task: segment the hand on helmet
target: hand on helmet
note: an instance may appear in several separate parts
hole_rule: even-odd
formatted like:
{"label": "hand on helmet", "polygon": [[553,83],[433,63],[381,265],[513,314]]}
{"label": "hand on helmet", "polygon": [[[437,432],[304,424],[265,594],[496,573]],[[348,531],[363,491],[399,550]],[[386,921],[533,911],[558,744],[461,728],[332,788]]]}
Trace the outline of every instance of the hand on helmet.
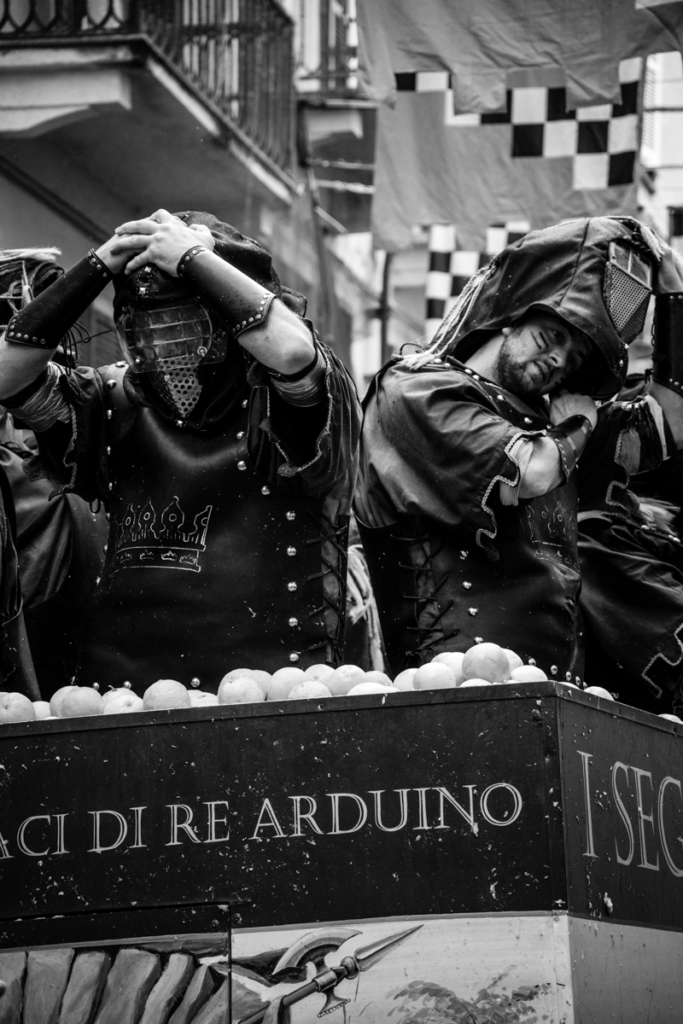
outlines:
{"label": "hand on helmet", "polygon": [[181,220],[165,210],[161,209],[148,218],[127,222],[116,229],[116,239],[110,248],[114,256],[126,256],[125,274],[129,274],[146,265],[152,263],[173,277],[177,277],[178,261],[187,250],[200,243],[209,250],[213,252],[215,242],[208,228],[204,225],[187,225]]}
{"label": "hand on helmet", "polygon": [[595,428],[597,421],[597,406],[591,397],[579,394],[574,394],[564,391],[552,400],[550,404],[550,418],[552,425],[556,426],[575,415],[582,415],[591,422],[591,428]]}

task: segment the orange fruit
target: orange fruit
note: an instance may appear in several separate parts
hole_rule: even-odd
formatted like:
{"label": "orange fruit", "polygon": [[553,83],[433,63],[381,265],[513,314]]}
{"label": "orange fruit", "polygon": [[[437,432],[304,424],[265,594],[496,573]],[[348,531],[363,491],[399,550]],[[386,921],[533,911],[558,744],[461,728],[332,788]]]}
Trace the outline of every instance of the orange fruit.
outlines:
{"label": "orange fruit", "polygon": [[384,694],[392,692],[400,692],[392,685],[387,686],[376,680],[366,680],[355,685],[348,691],[347,696],[357,695],[380,694]]}
{"label": "orange fruit", "polygon": [[366,675],[364,670],[356,665],[348,664],[344,664],[335,669],[333,673],[325,679],[325,684],[329,689],[333,696],[339,696],[347,694],[350,689],[357,684],[365,680]]}
{"label": "orange fruit", "polygon": [[537,666],[533,665],[523,665],[514,669],[510,675],[510,682],[531,682],[546,681],[548,678],[545,672]]}
{"label": "orange fruit", "polygon": [[454,674],[456,685],[460,685],[465,678],[463,674],[462,667],[464,656],[464,652],[449,651],[451,652],[443,652],[435,656],[432,660],[434,662],[446,664]]}
{"label": "orange fruit", "polygon": [[510,672],[516,668],[520,667],[524,664],[523,660],[517,653],[510,649],[504,648],[503,649],[508,657]]}
{"label": "orange fruit", "polygon": [[15,692],[0,691],[0,724],[34,721],[36,717],[35,709],[31,700],[23,694]]}
{"label": "orange fruit", "polygon": [[493,683],[505,682],[509,677],[510,671],[509,661],[504,649],[497,644],[483,642],[472,647],[465,653],[462,665],[462,672],[465,679],[479,678]]}
{"label": "orange fruit", "polygon": [[416,689],[413,684],[415,674],[418,669],[412,668],[401,671],[395,678],[393,684],[397,689],[403,691],[412,690]]}
{"label": "orange fruit", "polygon": [[454,688],[456,685],[454,672],[446,665],[442,662],[433,661],[422,666],[416,670],[413,680],[413,685],[415,690],[439,689],[444,688]]}
{"label": "orange fruit", "polygon": [[264,690],[258,682],[251,676],[238,676],[231,679],[225,678],[221,681],[218,690],[218,703],[224,705],[266,701],[266,695]]}
{"label": "orange fruit", "polygon": [[328,664],[319,663],[308,667],[304,673],[305,677],[323,682],[335,671],[334,667]]}
{"label": "orange fruit", "polygon": [[60,717],[60,708],[61,702],[66,693],[77,688],[73,685],[68,685],[58,689],[52,696],[49,702],[52,716]]}
{"label": "orange fruit", "polygon": [[124,688],[120,688],[119,692],[109,691],[116,694],[107,701],[105,701],[103,715],[139,712],[144,710],[144,700],[131,690]]}
{"label": "orange fruit", "polygon": [[218,705],[219,702],[216,694],[211,693],[201,690],[189,690],[190,706],[195,707],[201,707]]}
{"label": "orange fruit", "polygon": [[603,699],[614,701],[612,694],[604,688],[600,686],[588,686],[583,692],[590,693]]}
{"label": "orange fruit", "polygon": [[53,716],[51,711],[49,702],[41,700],[31,702],[34,708],[36,720],[44,720]]}
{"label": "orange fruit", "polygon": [[304,671],[295,667],[284,667],[274,672],[266,690],[267,699],[271,701],[282,700],[287,698],[292,688],[306,679]]}
{"label": "orange fruit", "polygon": [[296,684],[289,693],[288,699],[307,699],[330,698],[332,694],[327,686],[318,680],[314,679],[307,679]]}
{"label": "orange fruit", "polygon": [[181,682],[171,679],[160,679],[148,687],[143,694],[143,709],[147,711],[164,710],[186,708],[190,706],[188,690]]}
{"label": "orange fruit", "polygon": [[493,684],[489,681],[481,678],[471,678],[467,680],[460,684],[460,688],[472,687],[481,686],[489,686]]}
{"label": "orange fruit", "polygon": [[365,682],[371,682],[369,681],[380,683],[381,685],[393,687],[392,681],[388,675],[384,672],[379,670],[368,670],[365,675]]}
{"label": "orange fruit", "polygon": [[102,698],[98,691],[91,687],[83,686],[77,686],[65,694],[60,704],[59,717],[64,718],[93,716],[102,714],[105,706]]}

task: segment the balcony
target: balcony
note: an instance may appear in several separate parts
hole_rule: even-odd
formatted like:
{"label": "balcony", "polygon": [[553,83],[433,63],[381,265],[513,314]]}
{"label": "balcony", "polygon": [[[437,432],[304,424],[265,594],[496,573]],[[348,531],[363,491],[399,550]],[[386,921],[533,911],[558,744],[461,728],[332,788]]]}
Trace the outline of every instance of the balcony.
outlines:
{"label": "balcony", "polygon": [[288,175],[292,166],[294,111],[293,60],[293,23],[276,0],[70,0],[0,0],[0,51],[48,48],[126,46],[139,53],[146,51],[164,65],[228,131],[265,163]]}

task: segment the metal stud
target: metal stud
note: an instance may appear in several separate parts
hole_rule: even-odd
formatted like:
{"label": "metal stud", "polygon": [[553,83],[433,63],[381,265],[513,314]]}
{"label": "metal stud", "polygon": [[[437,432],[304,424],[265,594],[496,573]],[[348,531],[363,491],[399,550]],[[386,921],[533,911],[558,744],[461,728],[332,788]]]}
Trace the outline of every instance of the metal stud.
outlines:
{"label": "metal stud", "polygon": [[114,485],[113,482],[109,482],[107,486],[110,493],[111,491],[112,493]]}
{"label": "metal stud", "polygon": [[287,589],[291,592],[295,592],[298,588],[296,582],[292,581],[290,581],[287,585]]}
{"label": "metal stud", "polygon": [[110,456],[112,452],[112,450],[110,446],[106,446],[105,450],[107,455]]}
{"label": "metal stud", "polygon": [[246,409],[248,405],[248,399],[244,399],[241,404],[242,408]]}
{"label": "metal stud", "polygon": [[106,382],[106,386],[109,390],[114,389],[117,385],[117,381],[112,379],[111,379]]}
{"label": "metal stud", "polygon": [[119,368],[123,368],[127,365],[125,361],[121,360],[123,361],[116,361],[115,366]]}
{"label": "metal stud", "polygon": [[293,546],[289,546],[287,549],[287,555],[291,557],[295,556],[297,552],[297,549]]}
{"label": "metal stud", "polygon": [[247,470],[247,465],[245,461],[241,460],[237,462],[237,466],[238,470],[243,471]]}
{"label": "metal stud", "polygon": [[464,589],[468,590],[472,588],[472,583],[467,581],[463,581],[462,585]]}
{"label": "metal stud", "polygon": [[270,495],[271,491],[269,487],[264,485],[261,489],[261,491],[262,495],[266,496]]}
{"label": "metal stud", "polygon": [[569,671],[568,670],[565,674],[565,679],[567,682],[571,682],[572,673]]}
{"label": "metal stud", "polygon": [[460,550],[460,559],[462,560],[466,559],[468,555],[468,551],[464,550]]}
{"label": "metal stud", "polygon": [[110,421],[113,417],[113,412],[111,409],[107,409],[106,414],[106,418]]}
{"label": "metal stud", "polygon": [[581,680],[580,676],[576,675],[575,678],[575,682],[577,686],[580,686],[581,684]]}
{"label": "metal stud", "polygon": [[552,665],[550,668],[550,672],[552,675],[556,675],[558,671],[558,669],[556,665]]}
{"label": "metal stud", "polygon": [[294,663],[299,661],[299,654],[295,652],[292,652],[289,656],[289,660]]}
{"label": "metal stud", "polygon": [[182,419],[176,419],[175,424],[178,428],[182,428],[184,425],[184,423]]}
{"label": "metal stud", "polygon": [[101,577],[97,576],[95,580],[96,585],[100,585],[99,584],[101,580]]}
{"label": "metal stud", "polygon": [[502,394],[498,394],[496,397],[498,401],[505,401],[504,397]]}
{"label": "metal stud", "polygon": [[290,521],[296,520],[295,519],[297,514],[293,511],[287,511],[286,514],[286,519]]}
{"label": "metal stud", "polygon": [[237,440],[240,440],[244,438],[245,434],[245,432],[243,431],[239,431],[236,436]]}
{"label": "metal stud", "polygon": [[299,623],[297,618],[295,617],[290,617],[288,620],[288,625],[293,628],[298,626]]}
{"label": "metal stud", "polygon": [[98,682],[94,682],[92,685],[92,688],[97,691],[99,691],[100,687],[99,683]]}
{"label": "metal stud", "polygon": [[197,677],[193,677],[190,682],[190,683],[192,687],[196,688],[200,686],[200,679]]}
{"label": "metal stud", "polygon": [[532,421],[531,418],[525,416],[523,419],[524,424],[527,425],[531,425]]}
{"label": "metal stud", "polygon": [[475,635],[474,640],[475,644],[479,644],[483,642],[483,638],[481,637],[476,637]]}
{"label": "metal stud", "polygon": [[475,608],[471,607],[473,608],[468,608],[468,613],[470,616],[475,617],[478,613],[479,609]]}
{"label": "metal stud", "polygon": [[536,665],[536,660],[533,658],[529,658],[528,660],[528,664],[531,665]]}
{"label": "metal stud", "polygon": [[103,546],[103,552],[106,553],[107,553],[108,549],[108,544],[105,543]]}
{"label": "metal stud", "polygon": [[128,689],[132,689],[132,685],[131,682],[126,680],[122,683],[123,687]]}
{"label": "metal stud", "polygon": [[110,521],[111,519],[111,515],[108,511],[107,513],[106,511],[105,516],[106,521]]}

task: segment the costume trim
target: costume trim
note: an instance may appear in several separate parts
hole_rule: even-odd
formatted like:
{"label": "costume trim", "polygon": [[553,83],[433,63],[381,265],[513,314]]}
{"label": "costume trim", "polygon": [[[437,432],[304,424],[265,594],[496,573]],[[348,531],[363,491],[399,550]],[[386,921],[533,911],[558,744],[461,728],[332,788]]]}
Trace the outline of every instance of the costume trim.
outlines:
{"label": "costume trim", "polygon": [[[495,540],[498,530],[496,517],[492,508],[488,504],[489,498],[497,483],[501,483],[513,488],[518,487],[521,480],[521,473],[519,467],[513,457],[512,452],[520,438],[532,438],[543,435],[543,431],[530,432],[518,431],[508,443],[504,449],[504,453],[512,463],[515,469],[514,479],[509,479],[498,473],[489,484],[481,502],[481,509],[490,516],[493,527],[492,531],[482,527],[478,529],[475,535],[475,544],[492,554],[495,550],[490,548],[482,541],[481,536],[488,537],[490,541]],[[495,559],[499,557],[495,551]]]}
{"label": "costume trim", "polygon": [[683,633],[683,623],[673,632],[673,638],[678,645],[679,650],[678,657],[673,660],[669,658],[662,652],[657,652],[643,670],[641,674],[643,678],[648,684],[657,698],[662,696],[663,690],[652,680],[648,673],[659,659],[671,667],[683,666],[683,639],[680,634]]}

